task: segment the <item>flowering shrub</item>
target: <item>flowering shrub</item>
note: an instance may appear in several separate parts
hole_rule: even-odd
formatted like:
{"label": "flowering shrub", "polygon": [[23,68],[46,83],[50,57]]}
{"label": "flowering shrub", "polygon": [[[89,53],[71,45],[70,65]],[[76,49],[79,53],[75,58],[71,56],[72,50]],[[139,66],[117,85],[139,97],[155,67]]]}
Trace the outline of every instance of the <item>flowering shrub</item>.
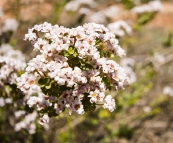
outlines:
{"label": "flowering shrub", "polygon": [[128,79],[121,66],[113,60],[111,60],[112,57],[117,56],[121,57],[125,54],[124,50],[118,45],[118,41],[115,37],[115,35],[102,25],[93,23],[84,24],[83,26],[79,26],[71,29],[56,25],[53,26],[49,23],[45,22],[44,24],[36,25],[32,28],[28,30],[28,34],[25,35],[25,40],[30,41],[33,45],[35,50],[39,51],[41,54],[29,61],[26,71],[22,76],[17,79],[17,84],[19,89],[29,96],[27,103],[30,107],[37,107],[38,112],[43,113],[43,117],[40,120],[40,124],[49,122],[49,117],[56,116],[60,113],[68,109],[70,114],[74,112],[78,114],[83,114],[84,112],[96,110],[96,105],[102,105],[103,108],[112,112],[115,108],[115,101],[111,95],[105,95],[105,91],[113,89],[118,90],[124,88],[124,84],[128,83]]}
{"label": "flowering shrub", "polygon": [[[46,1],[42,0],[31,0],[27,1],[9,1],[7,6],[5,0],[3,6],[4,12],[0,9],[0,117],[0,143],[23,142],[40,142],[44,143],[65,142],[80,142],[84,143],[93,142],[119,142],[118,138],[131,139],[141,143],[141,137],[137,140],[139,136],[133,136],[134,132],[145,126],[137,125],[150,117],[154,116],[160,112],[164,107],[172,103],[171,98],[163,94],[173,96],[173,92],[171,80],[172,73],[171,71],[172,51],[171,43],[172,33],[165,30],[161,32],[162,27],[157,27],[165,21],[164,28],[168,28],[169,22],[165,19],[171,20],[170,14],[168,15],[169,8],[171,9],[168,3],[163,2],[164,9],[162,10],[161,2],[158,0],[151,1],[147,0],[119,0],[113,1],[91,0],[87,1],[79,0]],[[33,23],[40,23],[40,20],[48,21],[69,27],[84,25],[71,29],[56,25],[54,26],[48,23],[37,25],[30,29],[25,36],[25,40],[29,42],[22,43],[23,32]],[[11,45],[22,50],[27,56],[27,58],[31,58],[35,52],[29,54],[30,42],[38,55],[26,63],[23,55],[18,51],[12,49]],[[119,45],[126,49],[128,57],[120,58],[125,54]],[[117,90],[123,89],[127,81],[130,85],[122,92]],[[69,116],[68,113],[73,114],[78,114],[83,116]],[[94,111],[97,107],[101,107],[98,111],[86,113],[89,111]],[[40,13],[39,18],[31,19],[39,14],[35,10]],[[102,25],[87,22],[93,22],[104,24],[107,28]],[[153,20],[155,13],[159,15]],[[49,120],[52,116],[57,116],[56,118]],[[116,113],[111,112],[116,108]],[[68,112],[63,114],[59,114],[64,111]],[[40,118],[39,122],[42,126],[36,121]],[[116,90],[112,92],[106,90]],[[18,21],[10,18],[16,18]],[[84,128],[85,132],[81,132]],[[165,47],[162,47],[161,42]],[[157,13],[161,10],[160,14]],[[151,23],[148,22],[152,19]],[[50,122],[50,124],[44,124]]]}

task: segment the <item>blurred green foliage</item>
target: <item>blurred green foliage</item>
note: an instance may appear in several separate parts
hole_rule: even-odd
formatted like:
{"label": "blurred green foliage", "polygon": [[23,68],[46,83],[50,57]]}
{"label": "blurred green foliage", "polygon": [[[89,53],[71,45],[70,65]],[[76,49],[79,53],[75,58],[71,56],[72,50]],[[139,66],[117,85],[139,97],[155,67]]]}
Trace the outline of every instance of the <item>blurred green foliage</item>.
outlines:
{"label": "blurred green foliage", "polygon": [[163,42],[162,42],[165,47],[171,47],[173,43],[173,32],[171,31],[170,30],[165,38],[164,36]]}
{"label": "blurred green foliage", "polygon": [[53,11],[51,17],[50,15],[50,20],[49,21],[53,24],[57,24],[59,17],[59,16],[63,10],[64,7],[67,2],[71,0],[59,0],[55,2],[54,5]]}
{"label": "blurred green foliage", "polygon": [[121,0],[122,3],[126,9],[130,9],[134,7],[135,5],[134,1],[132,0]]}

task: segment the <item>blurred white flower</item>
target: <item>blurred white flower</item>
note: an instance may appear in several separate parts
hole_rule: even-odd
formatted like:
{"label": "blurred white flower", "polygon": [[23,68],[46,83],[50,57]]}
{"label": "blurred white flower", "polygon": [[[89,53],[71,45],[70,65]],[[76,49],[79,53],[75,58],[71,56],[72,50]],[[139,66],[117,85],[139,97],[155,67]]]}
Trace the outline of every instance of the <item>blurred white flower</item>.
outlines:
{"label": "blurred white flower", "polygon": [[78,14],[82,14],[89,15],[92,13],[91,9],[83,7],[81,7],[78,12],[80,13]]}
{"label": "blurred white flower", "polygon": [[11,104],[12,103],[12,99],[10,98],[6,98],[5,101],[6,104]]}
{"label": "blurred white flower", "polygon": [[35,123],[31,123],[29,126],[28,132],[30,133],[28,134],[34,134],[36,131],[36,124]]}
{"label": "blurred white flower", "polygon": [[26,112],[22,110],[17,110],[19,111],[14,112],[15,117],[18,118],[25,114]]}
{"label": "blurred white flower", "polygon": [[165,57],[161,54],[157,52],[155,53],[154,54],[154,58],[153,56],[152,62],[156,70],[159,70],[159,67],[163,64],[164,64],[165,61]]}
{"label": "blurred white flower", "polygon": [[131,58],[125,58],[121,60],[120,64],[123,68],[125,73],[126,73],[129,79],[129,81],[128,79],[129,83],[133,83],[136,82],[137,78],[136,79],[136,74],[133,69],[135,62],[135,60]]}
{"label": "blurred white flower", "polygon": [[21,60],[21,61],[25,62],[25,57],[20,50],[14,50],[14,49],[11,45],[7,44],[2,44],[0,47],[0,56],[6,57],[13,58],[17,60]]}
{"label": "blurred white flower", "polygon": [[86,16],[85,21],[90,22],[94,22],[98,23],[103,24],[107,22],[107,18],[112,18],[116,16],[120,10],[119,9],[117,6],[110,6],[105,9],[101,10],[97,12],[95,12],[88,8],[81,7],[79,10],[79,14],[85,14]]}
{"label": "blurred white flower", "polygon": [[7,83],[12,84],[16,83],[16,79],[18,76],[18,72],[22,72],[20,71],[24,70],[25,66],[26,66],[25,59],[24,55],[19,51],[15,50],[13,50],[11,46],[7,44],[4,44],[0,46],[0,66],[1,64],[0,71],[0,80],[2,83],[0,84]]}
{"label": "blurred white flower", "polygon": [[120,63],[121,63],[121,66],[126,67],[133,67],[135,63],[135,60],[132,58],[123,58]]}
{"label": "blurred white flower", "polygon": [[102,12],[105,16],[109,18],[113,18],[116,17],[116,14],[117,16],[120,11],[120,8],[116,6],[110,6],[106,8],[107,9],[102,10]]}
{"label": "blurred white flower", "polygon": [[[34,134],[36,130],[36,128],[35,121],[38,115],[37,112],[32,112],[34,113],[27,114],[22,121],[19,122],[15,124],[14,130],[17,131],[21,131],[19,130],[24,129],[29,130],[27,131],[31,134]],[[20,112],[22,113],[17,113],[18,115],[17,116],[21,114],[21,115],[24,113]]]}
{"label": "blurred white flower", "polygon": [[81,5],[87,5],[91,7],[95,7],[97,4],[92,0],[85,0],[87,1],[83,0],[73,0],[69,1],[65,6],[64,9],[67,11],[77,11]]}
{"label": "blurred white flower", "polygon": [[165,61],[165,57],[159,53],[157,51],[154,55],[154,61],[160,63],[158,64],[163,64]]}
{"label": "blurred white flower", "polygon": [[135,7],[131,9],[131,12],[135,13],[139,13],[140,15],[140,13],[151,12],[157,12],[163,9],[162,2],[161,4],[160,0],[153,0],[155,1],[151,1],[147,4],[146,4],[139,6],[135,6]]}
{"label": "blurred white flower", "polygon": [[5,101],[3,97],[0,97],[0,107],[3,107],[5,105]]}
{"label": "blurred white flower", "polygon": [[128,34],[128,35],[132,34],[132,29],[130,25],[125,21],[121,20],[117,21],[116,21],[112,23],[110,23],[106,26],[110,29],[110,31],[114,33],[115,35],[121,37],[126,35],[124,34]]}
{"label": "blurred white flower", "polygon": [[169,86],[165,86],[163,90],[163,94],[168,95],[172,97],[173,97],[173,89]]}
{"label": "blurred white flower", "polygon": [[90,15],[88,15],[88,17],[87,21],[89,22],[93,22],[102,24],[106,22],[106,20],[107,22],[106,17],[102,11],[98,11],[100,12],[96,12]]}
{"label": "blurred white flower", "polygon": [[12,31],[13,32],[17,30],[18,24],[17,20],[9,18],[10,19],[6,19],[3,24],[2,31],[3,32]]}
{"label": "blurred white flower", "polygon": [[144,108],[143,106],[143,111],[147,113],[149,113],[151,111],[151,107],[147,106],[145,106]]}

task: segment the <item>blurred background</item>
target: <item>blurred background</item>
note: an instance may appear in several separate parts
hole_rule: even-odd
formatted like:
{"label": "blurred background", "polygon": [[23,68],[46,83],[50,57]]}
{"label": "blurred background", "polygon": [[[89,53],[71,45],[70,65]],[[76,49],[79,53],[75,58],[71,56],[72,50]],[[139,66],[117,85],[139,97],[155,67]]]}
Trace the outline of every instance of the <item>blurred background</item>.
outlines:
{"label": "blurred background", "polygon": [[[125,69],[130,79],[130,84],[122,91],[117,92],[111,91],[116,101],[116,109],[113,113],[99,108],[95,111],[81,115],[69,115],[66,111],[57,117],[51,119],[50,124],[44,128],[38,124],[34,133],[29,132],[24,128],[17,131],[13,128],[16,120],[14,115],[15,109],[8,106],[3,106],[0,102],[0,143],[77,143],[173,143],[173,0],[152,1],[148,0],[71,0],[0,0],[0,44],[9,44],[16,50],[20,50],[25,56],[27,62],[37,54],[33,49],[30,43],[23,40],[24,36],[28,31],[28,28],[32,28],[36,24],[40,24],[46,21],[52,23],[52,25],[56,24],[71,28],[90,22],[94,22],[102,24],[109,28],[119,40],[121,47],[126,51],[126,55],[122,59],[118,59],[121,64]],[[111,92],[107,91],[108,95]],[[9,31],[4,29],[9,29]]]}

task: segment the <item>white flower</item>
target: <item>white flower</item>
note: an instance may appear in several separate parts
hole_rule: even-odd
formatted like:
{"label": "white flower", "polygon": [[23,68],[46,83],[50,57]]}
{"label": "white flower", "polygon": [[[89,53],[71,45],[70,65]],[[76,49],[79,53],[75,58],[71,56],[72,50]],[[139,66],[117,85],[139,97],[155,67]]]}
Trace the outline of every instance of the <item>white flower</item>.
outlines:
{"label": "white flower", "polygon": [[111,112],[113,112],[115,108],[115,101],[112,97],[111,95],[107,95],[104,100],[105,100],[105,102],[103,106],[104,109],[107,109]]}
{"label": "white flower", "polygon": [[88,97],[91,97],[90,101],[92,102],[90,103],[101,102],[102,102],[105,95],[104,93],[99,91],[100,90],[94,90],[96,91],[91,91]]}
{"label": "white flower", "polygon": [[25,36],[24,40],[35,41],[37,37],[36,35],[37,34],[33,32],[33,29],[29,29],[28,32],[28,34],[25,34]]}
{"label": "white flower", "polygon": [[65,107],[61,100],[63,99],[59,99],[58,103],[56,103],[54,104],[54,108],[57,114],[61,113]]}
{"label": "white flower", "polygon": [[45,113],[41,119],[40,117],[39,124],[41,124],[42,125],[46,123],[49,123],[50,119],[48,115],[46,114]]}
{"label": "white flower", "polygon": [[79,114],[83,114],[84,112],[83,105],[80,100],[77,99],[73,101],[75,102],[72,103],[72,111],[78,113]]}
{"label": "white flower", "polygon": [[21,91],[25,92],[25,93],[29,91],[29,90],[38,91],[40,88],[36,83],[37,76],[30,74],[26,73],[24,74],[20,77],[16,79],[18,87],[22,90]]}
{"label": "white flower", "polygon": [[31,97],[30,97],[28,101],[27,100],[27,104],[30,106],[28,107],[32,107],[38,103],[38,97],[33,96]]}

